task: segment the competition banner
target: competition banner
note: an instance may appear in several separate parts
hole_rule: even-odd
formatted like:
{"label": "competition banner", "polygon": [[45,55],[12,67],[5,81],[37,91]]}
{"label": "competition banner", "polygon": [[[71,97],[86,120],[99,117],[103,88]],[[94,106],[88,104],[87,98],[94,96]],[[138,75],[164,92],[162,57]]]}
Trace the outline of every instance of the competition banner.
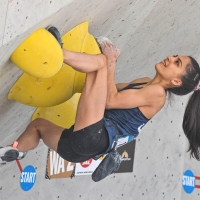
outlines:
{"label": "competition banner", "polygon": [[[135,145],[136,141],[134,139],[132,142],[126,143],[126,144],[122,146],[117,148],[117,150],[122,157],[122,161],[120,167],[116,173],[133,172],[133,165],[135,149]],[[93,172],[103,159],[104,158],[100,158],[100,159],[96,161],[91,158],[91,159],[81,163],[76,163],[75,173],[75,177],[77,175],[91,175]]]}
{"label": "competition banner", "polygon": [[67,161],[62,158],[53,150],[49,149],[47,159],[46,173],[46,177],[44,177],[48,179],[57,178],[67,178],[71,177],[74,170],[75,164]]}
{"label": "competition banner", "polygon": [[117,150],[122,157],[122,161],[120,165],[120,167],[116,173],[133,172],[133,166],[134,160],[135,148],[136,140],[133,140],[133,141],[126,144],[118,148],[117,149]]}
{"label": "competition banner", "polygon": [[80,175],[91,175],[96,168],[97,168],[101,161],[102,161],[103,157],[99,158],[101,159],[96,160],[92,159],[92,158],[86,161],[80,163],[76,163],[75,172],[75,176]]}
{"label": "competition banner", "polygon": [[[55,151],[51,150],[49,150],[47,162],[46,178],[50,179],[53,178],[65,178],[82,175],[91,175],[103,159],[103,157],[97,160],[93,160],[92,158],[86,161],[79,163],[72,163],[65,160],[58,155]],[[117,149],[119,153],[122,157],[122,161],[119,170],[115,173],[133,172],[133,167],[135,148],[136,140],[133,140],[133,141],[126,144],[122,146],[117,148]]]}

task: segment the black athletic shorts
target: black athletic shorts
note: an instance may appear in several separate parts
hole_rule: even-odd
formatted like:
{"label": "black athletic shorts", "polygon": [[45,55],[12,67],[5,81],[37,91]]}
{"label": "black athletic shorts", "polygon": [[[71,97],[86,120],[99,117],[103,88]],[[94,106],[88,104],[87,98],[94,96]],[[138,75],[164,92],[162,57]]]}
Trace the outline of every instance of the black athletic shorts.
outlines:
{"label": "black athletic shorts", "polygon": [[76,162],[76,163],[85,161],[97,155],[105,152],[109,146],[109,140],[107,131],[104,126],[103,123],[103,119],[98,122],[80,130],[73,132],[74,126],[73,126],[69,129],[65,129],[62,133],[62,134],[58,143],[57,153],[64,159],[71,162]]}

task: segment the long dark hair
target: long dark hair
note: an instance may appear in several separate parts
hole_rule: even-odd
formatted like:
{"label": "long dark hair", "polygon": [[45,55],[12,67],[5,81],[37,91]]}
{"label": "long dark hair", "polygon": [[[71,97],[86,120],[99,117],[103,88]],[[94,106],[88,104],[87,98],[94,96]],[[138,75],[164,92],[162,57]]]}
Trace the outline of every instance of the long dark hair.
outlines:
{"label": "long dark hair", "polygon": [[186,73],[181,77],[182,83],[183,84],[179,87],[174,88],[170,88],[169,91],[175,94],[180,95],[184,95],[194,91],[189,100],[185,110],[182,126],[185,134],[189,142],[189,147],[188,152],[190,152],[190,155],[198,160],[200,160],[200,90],[195,90],[194,92],[195,87],[199,84],[200,78],[200,70],[199,65],[196,60],[192,57],[189,56],[190,60],[190,62],[186,67]]}

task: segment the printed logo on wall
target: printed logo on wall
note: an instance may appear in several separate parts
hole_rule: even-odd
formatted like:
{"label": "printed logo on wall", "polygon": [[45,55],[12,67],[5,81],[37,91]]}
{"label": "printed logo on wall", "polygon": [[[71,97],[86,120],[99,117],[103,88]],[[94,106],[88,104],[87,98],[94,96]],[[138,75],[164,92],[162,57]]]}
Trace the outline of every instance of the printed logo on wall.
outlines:
{"label": "printed logo on wall", "polygon": [[194,190],[196,188],[200,189],[200,185],[197,185],[196,182],[198,180],[200,180],[200,177],[194,175],[192,171],[190,170],[186,170],[183,175],[182,182],[183,187],[184,191],[188,194],[191,194]]}
{"label": "printed logo on wall", "polygon": [[102,160],[103,159],[102,157],[97,160],[93,160],[92,158],[86,161],[80,163],[76,163],[75,174],[75,176],[80,175],[91,175],[93,172],[98,166]]}
{"label": "printed logo on wall", "polygon": [[66,178],[71,177],[74,170],[74,168],[75,164],[67,161],[62,158],[54,151],[50,149],[49,149],[48,153],[46,171],[46,177],[47,179],[56,178]]}
{"label": "printed logo on wall", "polygon": [[80,165],[84,168],[88,168],[91,164],[93,159],[91,158],[88,160],[80,163]]}
{"label": "printed logo on wall", "polygon": [[117,149],[119,153],[122,157],[122,161],[120,167],[116,173],[131,172],[133,172],[133,163],[134,159],[135,147],[136,140],[133,140],[133,141],[126,144],[127,145],[122,146]]}
{"label": "printed logo on wall", "polygon": [[35,168],[31,165],[29,165],[25,167],[22,172],[20,178],[20,183],[21,187],[24,191],[28,191],[29,190],[34,186],[36,179],[36,173]]}

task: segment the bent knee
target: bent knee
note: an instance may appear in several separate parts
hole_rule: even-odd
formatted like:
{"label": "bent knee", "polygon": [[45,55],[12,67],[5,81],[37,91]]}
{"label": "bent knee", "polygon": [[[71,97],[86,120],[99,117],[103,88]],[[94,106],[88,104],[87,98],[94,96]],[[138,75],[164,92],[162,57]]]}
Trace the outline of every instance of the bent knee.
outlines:
{"label": "bent knee", "polygon": [[98,69],[101,69],[107,67],[107,59],[105,55],[101,54],[99,54],[98,57]]}
{"label": "bent knee", "polygon": [[44,129],[46,129],[51,126],[57,126],[55,125],[51,122],[43,118],[37,118],[35,119],[31,122],[32,124],[38,132],[40,132]]}
{"label": "bent knee", "polygon": [[31,123],[32,123],[36,126],[43,124],[48,122],[49,121],[43,118],[38,118],[34,119]]}

